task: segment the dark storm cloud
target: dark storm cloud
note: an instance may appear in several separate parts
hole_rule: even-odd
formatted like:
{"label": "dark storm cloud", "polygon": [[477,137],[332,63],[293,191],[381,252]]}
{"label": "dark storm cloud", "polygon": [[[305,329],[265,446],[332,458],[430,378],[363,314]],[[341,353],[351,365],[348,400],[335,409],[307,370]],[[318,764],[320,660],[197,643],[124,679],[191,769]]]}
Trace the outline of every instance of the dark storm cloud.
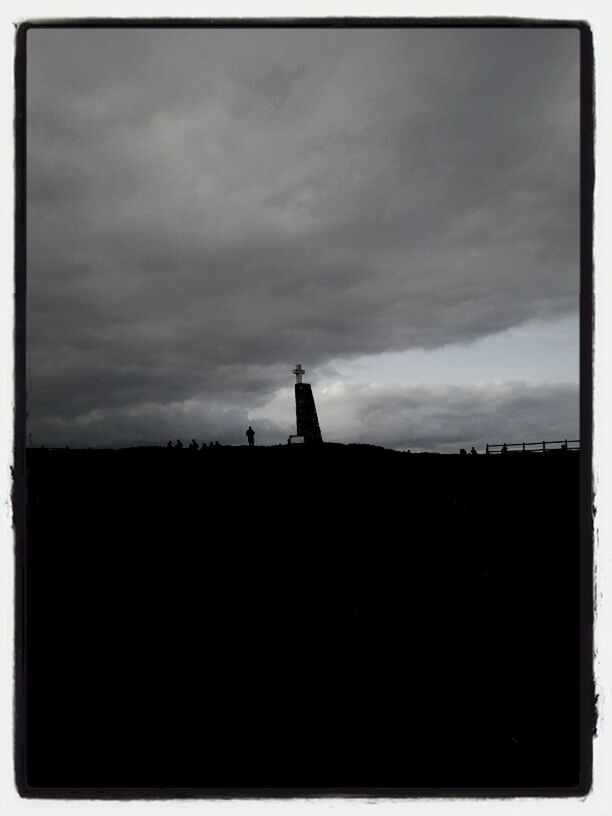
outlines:
{"label": "dark storm cloud", "polygon": [[296,359],[311,368],[332,358],[441,345],[475,339],[534,317],[560,315],[578,309],[578,33],[571,30],[472,30],[223,30],[41,30],[28,33],[28,371],[32,425],[39,430],[102,411],[121,436],[119,417],[143,410],[162,412],[193,399],[211,417],[219,403],[240,413],[261,404],[283,383]]}

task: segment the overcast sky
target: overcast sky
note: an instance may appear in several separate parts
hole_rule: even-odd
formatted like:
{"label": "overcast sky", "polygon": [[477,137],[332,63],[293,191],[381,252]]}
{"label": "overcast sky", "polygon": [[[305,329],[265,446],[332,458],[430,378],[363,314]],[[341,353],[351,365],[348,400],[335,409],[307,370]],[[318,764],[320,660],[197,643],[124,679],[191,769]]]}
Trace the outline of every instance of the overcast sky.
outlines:
{"label": "overcast sky", "polygon": [[27,89],[28,222],[27,373],[32,443],[51,445],[165,444],[170,437],[244,444],[247,424],[254,424],[257,444],[284,442],[295,429],[292,367],[300,361],[312,383],[325,440],[369,442],[399,448],[451,451],[488,442],[578,438],[579,164],[579,34],[576,30],[481,29],[29,30]]}

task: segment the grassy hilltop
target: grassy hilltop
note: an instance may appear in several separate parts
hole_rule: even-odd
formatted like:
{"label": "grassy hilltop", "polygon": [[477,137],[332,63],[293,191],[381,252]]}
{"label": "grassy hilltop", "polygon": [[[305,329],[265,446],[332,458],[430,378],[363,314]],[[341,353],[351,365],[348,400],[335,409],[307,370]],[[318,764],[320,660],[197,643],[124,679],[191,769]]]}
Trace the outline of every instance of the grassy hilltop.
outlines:
{"label": "grassy hilltop", "polygon": [[577,784],[579,709],[579,568],[578,455],[570,452],[471,457],[400,453],[370,446],[226,447],[199,452],[147,448],[112,451],[27,451],[27,620],[29,767],[33,786],[166,786],[348,789],[361,785],[415,788],[569,786]]}

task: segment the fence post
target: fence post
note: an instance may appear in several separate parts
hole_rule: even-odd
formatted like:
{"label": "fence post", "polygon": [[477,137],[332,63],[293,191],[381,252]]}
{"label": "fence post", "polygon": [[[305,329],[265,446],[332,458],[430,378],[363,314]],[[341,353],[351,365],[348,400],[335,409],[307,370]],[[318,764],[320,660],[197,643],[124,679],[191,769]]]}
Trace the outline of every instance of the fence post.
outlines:
{"label": "fence post", "polygon": [[489,454],[489,445],[487,442],[486,447],[486,454]]}
{"label": "fence post", "polygon": [[522,447],[522,451],[525,452],[525,444],[523,440]]}
{"label": "fence post", "polygon": [[542,443],[542,452],[546,452],[546,443],[544,440]]}

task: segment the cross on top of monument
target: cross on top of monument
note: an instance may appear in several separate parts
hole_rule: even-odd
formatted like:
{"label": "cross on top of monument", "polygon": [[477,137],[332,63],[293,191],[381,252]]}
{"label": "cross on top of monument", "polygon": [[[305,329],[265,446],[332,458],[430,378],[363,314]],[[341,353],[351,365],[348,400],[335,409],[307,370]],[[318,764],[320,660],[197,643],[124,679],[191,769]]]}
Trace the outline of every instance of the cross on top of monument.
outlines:
{"label": "cross on top of monument", "polygon": [[301,382],[302,384],[302,377],[305,373],[305,371],[302,367],[301,364],[297,364],[293,371],[293,372],[296,377],[296,383],[300,384]]}

